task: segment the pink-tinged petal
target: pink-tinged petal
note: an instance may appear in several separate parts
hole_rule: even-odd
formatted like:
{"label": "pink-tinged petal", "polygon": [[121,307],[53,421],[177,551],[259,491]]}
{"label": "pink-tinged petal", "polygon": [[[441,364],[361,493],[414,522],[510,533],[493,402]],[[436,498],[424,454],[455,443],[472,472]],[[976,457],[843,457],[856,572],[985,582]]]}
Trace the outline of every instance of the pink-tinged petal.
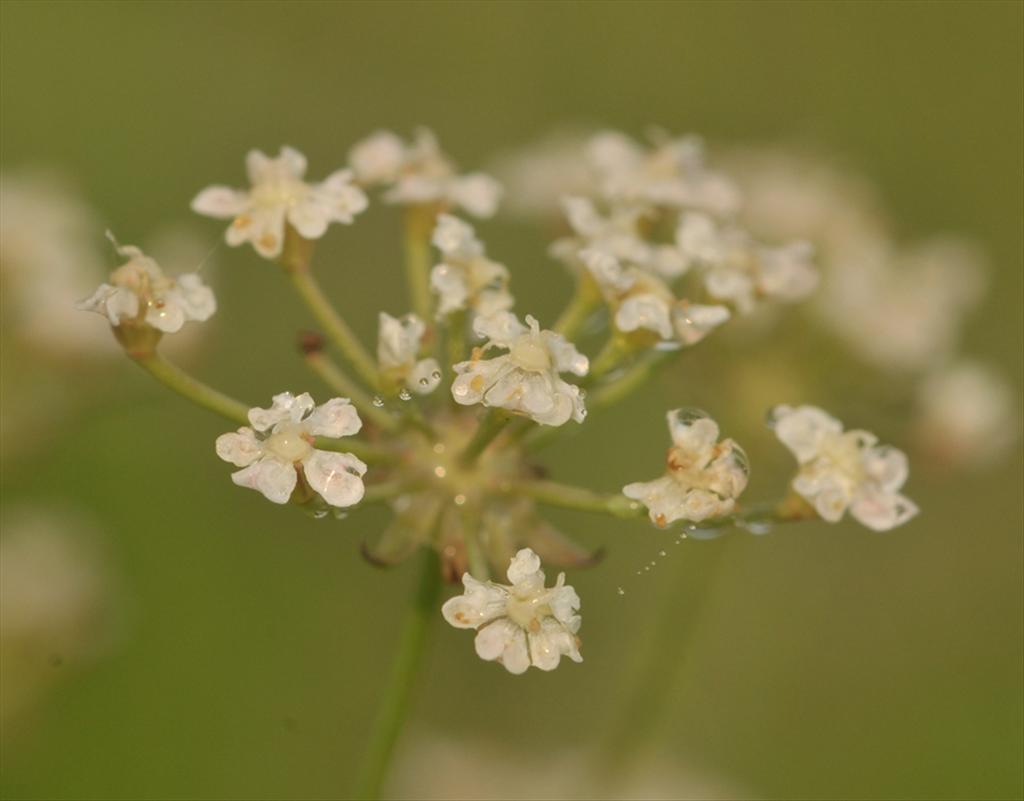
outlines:
{"label": "pink-tinged petal", "polygon": [[310,433],[316,436],[335,438],[354,435],[362,429],[362,422],[357,411],[347,398],[333,398],[316,408],[306,421]]}
{"label": "pink-tinged petal", "polygon": [[217,438],[215,446],[217,455],[223,460],[240,467],[247,467],[258,459],[262,454],[262,447],[251,428],[247,427],[241,427],[235,432],[223,434]]}
{"label": "pink-tinged petal", "polygon": [[274,395],[272,399],[272,406],[266,409],[257,407],[249,410],[248,417],[251,424],[258,431],[263,432],[282,422],[299,422],[314,406],[314,402],[307,392],[295,397],[290,391]]}
{"label": "pink-tinged petal", "polygon": [[196,213],[218,219],[233,218],[243,213],[249,205],[248,194],[225,186],[215,185],[202,190],[191,202],[191,209]]}
{"label": "pink-tinged petal", "polygon": [[462,575],[465,592],[446,601],[442,608],[442,614],[448,623],[457,628],[469,629],[477,628],[490,622],[503,615],[505,611],[507,593],[503,588],[474,579],[469,573]]}
{"label": "pink-tinged petal", "polygon": [[892,493],[875,490],[863,490],[854,500],[850,507],[851,515],[862,524],[876,531],[886,531],[905,523],[918,513],[918,507],[911,500],[897,493]]}
{"label": "pink-tinged petal", "polygon": [[778,406],[772,412],[775,432],[780,441],[792,452],[799,462],[804,463],[816,456],[822,437],[828,434],[838,434],[842,432],[842,424],[836,419],[819,408],[811,406],[802,406],[795,408],[787,406]]}
{"label": "pink-tinged petal", "polygon": [[269,500],[278,504],[283,504],[287,503],[297,483],[297,474],[295,468],[290,464],[282,462],[272,458],[264,458],[232,474],[232,480],[236,485],[257,490]]}
{"label": "pink-tinged petal", "polygon": [[362,478],[368,468],[363,462],[350,454],[314,450],[303,462],[304,474],[311,488],[323,497],[328,504],[337,507],[347,507],[358,503],[366,492]]}

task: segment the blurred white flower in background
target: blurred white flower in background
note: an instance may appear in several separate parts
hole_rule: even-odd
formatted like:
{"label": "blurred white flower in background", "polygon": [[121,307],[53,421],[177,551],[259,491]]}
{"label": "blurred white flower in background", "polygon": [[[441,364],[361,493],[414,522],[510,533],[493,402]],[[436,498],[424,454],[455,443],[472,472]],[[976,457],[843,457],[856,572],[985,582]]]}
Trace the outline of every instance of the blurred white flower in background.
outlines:
{"label": "blurred white flower in background", "polygon": [[385,202],[401,205],[415,205],[438,204],[463,210],[476,217],[491,217],[496,211],[502,195],[502,186],[491,176],[478,172],[459,174],[453,161],[442,152],[436,137],[429,129],[419,128],[409,144],[392,132],[378,131],[355,145],[349,153],[349,160],[357,181],[364,186],[385,186],[387,190],[384,195]]}
{"label": "blurred white flower in background", "polygon": [[28,712],[46,688],[90,665],[110,644],[111,581],[92,531],[79,518],[38,506],[5,510],[3,532],[0,536],[0,662],[3,678],[0,687],[0,717],[5,738],[12,730],[11,724]]}
{"label": "blurred white flower in background", "polygon": [[216,184],[203,190],[192,200],[191,208],[197,213],[218,219],[232,219],[224,237],[229,245],[237,246],[249,242],[263,258],[276,259],[281,253],[284,245],[286,224],[292,226],[304,239],[317,239],[323,236],[331,223],[352,224],[356,215],[367,209],[368,201],[363,191],[352,183],[352,172],[347,169],[336,170],[320,183],[307,183],[304,178],[307,167],[306,157],[295,149],[283,146],[277,157],[271,157],[258,150],[250,150],[246,158],[247,175],[251,186],[249,190],[238,190]]}
{"label": "blurred white flower in background", "polygon": [[1004,378],[992,368],[974,361],[965,360],[941,369],[931,374],[919,385],[917,398],[918,414],[915,432],[919,447],[942,464],[975,468],[990,464],[1006,452],[1019,436],[1019,404],[1014,404],[1014,393]]}
{"label": "blurred white flower in background", "polygon": [[589,801],[609,799],[645,801],[720,801],[758,798],[755,794],[735,781],[702,768],[694,768],[685,754],[643,758],[628,775],[606,778],[595,767],[594,755],[579,746],[561,747],[537,742],[535,749],[510,750],[509,742],[478,736],[463,741],[437,731],[420,729],[410,732],[409,744],[399,757],[393,778],[385,789],[388,798],[421,801],[447,799],[473,801],[506,801],[510,799],[577,799]]}

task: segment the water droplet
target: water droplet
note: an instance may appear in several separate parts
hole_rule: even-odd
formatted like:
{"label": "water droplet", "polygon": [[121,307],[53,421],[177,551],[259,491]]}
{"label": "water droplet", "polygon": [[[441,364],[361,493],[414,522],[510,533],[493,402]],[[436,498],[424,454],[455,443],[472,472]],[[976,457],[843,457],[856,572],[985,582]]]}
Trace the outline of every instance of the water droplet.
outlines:
{"label": "water droplet", "polygon": [[348,513],[340,509],[333,509],[332,512],[333,518],[336,520],[344,520],[349,516]]}
{"label": "water droplet", "polygon": [[384,399],[380,396],[375,396],[372,400],[372,405],[377,408],[380,408],[384,406]]}
{"label": "water droplet", "polygon": [[652,560],[649,564],[650,567],[652,567],[656,566],[656,561],[654,561]]}
{"label": "water droplet", "polygon": [[627,593],[626,592],[621,586],[617,588],[617,593],[619,596],[623,596]]}
{"label": "water droplet", "polygon": [[327,517],[329,513],[326,509],[317,509],[311,512],[311,516],[315,519],[323,519]]}
{"label": "water droplet", "polygon": [[442,378],[442,374],[440,370],[435,370],[431,373],[431,377],[435,380],[439,380]]}
{"label": "water droplet", "polygon": [[667,556],[667,551],[665,550],[660,550],[659,552],[659,556],[663,557]]}
{"label": "water droplet", "polygon": [[642,569],[646,572],[649,572],[651,568],[650,568],[649,564],[648,566],[646,566]]}
{"label": "water droplet", "polygon": [[771,522],[766,520],[751,520],[747,521],[739,522],[740,526],[752,534],[760,536],[765,535],[771,532],[773,527]]}
{"label": "water droplet", "polygon": [[675,340],[663,340],[665,341],[660,341],[654,345],[654,350],[662,352],[668,352],[677,351],[682,348],[682,344]]}
{"label": "water droplet", "polygon": [[435,454],[441,454],[445,452],[445,447],[444,443],[439,442],[434,444],[432,449]]}
{"label": "water droplet", "polygon": [[453,500],[456,505],[461,506],[465,504],[467,499],[465,495],[460,493],[455,496]]}
{"label": "water droplet", "polygon": [[429,386],[430,382],[429,378],[423,377],[425,378],[420,378],[418,382],[420,386],[426,387]]}
{"label": "water droplet", "polygon": [[406,389],[402,389],[400,392],[398,397],[403,401],[409,401],[412,396],[410,392]]}

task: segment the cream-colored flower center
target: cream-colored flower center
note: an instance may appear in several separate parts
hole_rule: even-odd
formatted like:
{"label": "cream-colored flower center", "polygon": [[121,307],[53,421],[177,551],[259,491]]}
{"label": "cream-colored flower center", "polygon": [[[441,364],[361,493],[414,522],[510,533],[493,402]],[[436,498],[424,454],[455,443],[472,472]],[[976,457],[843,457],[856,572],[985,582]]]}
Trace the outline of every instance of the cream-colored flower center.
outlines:
{"label": "cream-colored flower center", "polygon": [[251,199],[254,205],[262,207],[293,207],[305,199],[309,193],[310,187],[302,181],[290,178],[279,178],[258,184],[252,188]]}
{"label": "cream-colored flower center", "polygon": [[827,435],[823,440],[818,454],[855,485],[862,483],[866,477],[863,462],[861,445],[856,437],[852,436],[848,433]]}
{"label": "cream-colored flower center", "polygon": [[538,631],[540,627],[540,622],[544,617],[551,616],[552,612],[547,600],[547,592],[542,589],[537,591],[524,593],[513,593],[509,598],[506,605],[506,613],[509,619],[524,629],[531,631]]}
{"label": "cream-colored flower center", "polygon": [[290,423],[279,426],[265,442],[264,448],[282,461],[293,462],[300,462],[313,451],[313,445],[307,440],[308,435],[304,426],[299,423]]}
{"label": "cream-colored flower center", "polygon": [[512,347],[510,353],[512,360],[523,369],[536,372],[544,371],[551,368],[551,357],[548,350],[535,334],[529,333],[519,337]]}

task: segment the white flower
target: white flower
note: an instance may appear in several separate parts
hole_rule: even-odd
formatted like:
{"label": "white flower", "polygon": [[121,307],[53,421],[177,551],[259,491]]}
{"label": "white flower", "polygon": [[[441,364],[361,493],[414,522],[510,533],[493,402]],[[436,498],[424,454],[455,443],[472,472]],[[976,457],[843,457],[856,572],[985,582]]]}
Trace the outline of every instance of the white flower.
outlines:
{"label": "white flower", "polygon": [[562,199],[567,195],[590,194],[593,190],[593,178],[583,156],[585,143],[588,137],[582,132],[564,130],[553,132],[530,144],[501,154],[492,162],[493,171],[506,190],[502,205],[503,214],[528,219],[554,219],[561,211]]}
{"label": "white flower", "polygon": [[128,261],[112,272],[109,283],[104,283],[88,298],[80,302],[77,307],[82,310],[92,311],[105,315],[113,327],[127,324],[142,323],[165,333],[178,332],[187,320],[204,321],[210,318],[217,308],[213,293],[194,272],[182,274],[175,279],[167,277],[156,262],[135,246],[117,246],[117,252]]}
{"label": "white flower", "polygon": [[416,315],[409,314],[397,319],[382,311],[379,316],[378,360],[381,372],[404,384],[412,392],[423,395],[430,394],[438,385],[441,378],[440,366],[435,358],[417,359],[426,327],[425,323]]}
{"label": "white flower", "polygon": [[269,259],[277,258],[282,252],[286,223],[306,239],[317,239],[323,236],[331,222],[350,224],[368,205],[367,198],[361,189],[353,185],[351,170],[343,169],[332,173],[322,183],[312,184],[303,181],[307,166],[306,157],[286,145],[274,159],[257,150],[250,151],[245,159],[251,188],[246,192],[223,186],[211,186],[199,193],[190,206],[195,212],[215,218],[233,220],[226,233],[226,241],[233,247],[249,241],[260,255]]}
{"label": "white flower", "polygon": [[686,346],[695,344],[714,328],[731,318],[726,306],[692,304],[684,300],[677,300],[672,291],[657,275],[635,267],[623,268],[616,257],[606,251],[595,248],[581,250],[579,256],[595,279],[612,311],[614,325],[620,331],[628,333],[640,330],[648,330],[658,334],[663,341],[677,340]]}
{"label": "white flower", "polygon": [[386,202],[404,205],[420,205],[437,203],[461,208],[477,217],[490,217],[496,212],[501,195],[501,187],[495,179],[482,173],[457,174],[455,164],[441,151],[435,136],[429,130],[420,128],[416,133],[413,142],[407,145],[395,134],[380,130],[354,146],[349,155],[350,163],[358,181],[364,185],[384,185],[390,187],[384,198]]}
{"label": "white flower", "polygon": [[1006,451],[1017,439],[1019,431],[1016,415],[1014,394],[1004,377],[986,365],[971,361],[962,361],[934,373],[919,385],[917,401],[919,413],[916,429],[923,450],[946,463],[976,467],[988,464]]}
{"label": "white flower", "polygon": [[582,662],[577,634],[581,623],[579,614],[580,600],[574,589],[564,584],[565,574],[560,573],[554,586],[547,589],[539,558],[530,548],[523,548],[512,558],[507,574],[511,586],[475,580],[468,572],[463,575],[464,594],[450,599],[442,606],[442,615],[453,627],[477,630],[475,645],[477,654],[486,661],[498,661],[512,674],[523,674],[531,665],[546,671],[555,670],[563,654],[576,662]]}
{"label": "white flower", "polygon": [[885,240],[877,241],[872,248],[862,247],[854,254],[832,264],[819,309],[824,322],[843,337],[861,358],[881,368],[896,371],[921,371],[938,366],[955,351],[966,314],[978,304],[985,286],[985,264],[979,253],[967,242],[949,238],[939,238],[907,248],[898,248]]}
{"label": "white flower", "polygon": [[644,215],[643,210],[636,206],[614,205],[607,216],[602,215],[591,200],[583,197],[568,197],[563,199],[564,212],[577,237],[558,240],[551,247],[552,255],[570,264],[576,263],[580,249],[585,247],[605,252],[626,263],[649,271],[670,280],[678,277],[688,270],[689,262],[674,244],[661,244],[648,241],[640,231]]}
{"label": "white flower", "polygon": [[646,149],[625,135],[615,132],[604,132],[593,137],[589,144],[587,155],[603,196],[610,201],[638,202],[662,207],[703,209],[716,214],[730,214],[739,207],[739,194],[731,182],[723,176],[708,169],[704,162],[702,142],[696,137],[669,138],[660,135],[653,148]]}
{"label": "white flower", "polygon": [[632,483],[623,488],[623,494],[644,504],[648,509],[651,520],[662,528],[679,519],[696,522],[729,514],[733,511],[736,499],[746,487],[748,476],[746,455],[731,438],[718,442],[719,428],[716,422],[702,412],[691,410],[673,410],[666,415],[673,444],[668,453],[666,475],[653,481]]}
{"label": "white flower", "polygon": [[505,266],[486,257],[483,243],[476,236],[470,225],[452,215],[440,214],[432,238],[433,245],[442,253],[443,261],[432,269],[430,277],[431,288],[438,297],[438,315],[441,316],[470,307],[477,315],[488,316],[511,308],[515,301],[507,289],[509,274]]}
{"label": "white flower", "polygon": [[[475,352],[472,360],[456,364],[453,369],[457,374],[452,386],[452,393],[456,402],[462,405],[481,403],[486,406],[503,408],[526,416],[543,425],[559,426],[571,419],[581,423],[586,413],[580,389],[562,380],[558,373],[569,371],[578,376],[585,376],[589,369],[589,361],[558,333],[540,329],[537,321],[531,315],[526,318],[529,327],[524,326],[511,312],[502,312],[488,318],[476,317],[473,331],[489,340],[485,346]],[[481,358],[483,352],[494,346],[508,349],[509,353],[489,359]]]}
{"label": "white flower", "polygon": [[216,442],[216,451],[219,457],[243,469],[231,474],[236,485],[257,490],[274,503],[286,504],[297,484],[300,470],[309,487],[332,506],[345,507],[358,503],[363,497],[364,487],[361,479],[368,467],[354,455],[320,450],[313,448],[314,436],[336,438],[356,434],[363,424],[347,398],[334,398],[317,407],[308,392],[297,396],[287,392],[273,396],[273,406],[268,409],[252,408],[248,415],[252,427],[241,427],[237,432],[221,435]]}
{"label": "white flower", "polygon": [[847,510],[861,523],[875,530],[888,530],[905,522],[918,513],[916,505],[898,492],[908,477],[908,463],[904,452],[878,444],[875,435],[859,430],[843,431],[842,423],[819,408],[811,406],[779,406],[772,411],[772,425],[778,438],[797,458],[800,469],[792,484],[794,490],[813,505],[820,517],[830,522],[838,522]]}
{"label": "white flower", "polygon": [[810,261],[813,248],[807,242],[795,242],[779,247],[770,247],[756,243],[745,231],[735,225],[718,223],[705,213],[694,212],[682,214],[676,234],[677,246],[688,261],[699,264],[705,269],[704,282],[708,293],[717,300],[732,302],[742,314],[753,310],[756,298],[763,297],[788,302],[797,302],[811,294],[818,285],[819,275]]}

